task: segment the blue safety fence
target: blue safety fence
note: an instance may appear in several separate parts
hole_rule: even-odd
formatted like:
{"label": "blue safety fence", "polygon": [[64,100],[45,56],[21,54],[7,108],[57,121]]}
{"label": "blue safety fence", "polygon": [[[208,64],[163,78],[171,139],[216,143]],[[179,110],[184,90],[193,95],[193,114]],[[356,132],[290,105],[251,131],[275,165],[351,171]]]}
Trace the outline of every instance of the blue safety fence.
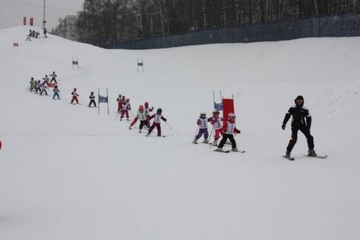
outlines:
{"label": "blue safety fence", "polygon": [[198,31],[194,31],[178,34],[124,42],[104,47],[111,49],[144,49],[165,48],[195,45],[221,43],[242,43],[268,41],[276,41],[315,37],[341,37],[360,36],[360,14],[351,14],[347,15],[342,15],[320,16],[298,19],[258,24],[241,25],[236,27],[226,28],[217,28]]}

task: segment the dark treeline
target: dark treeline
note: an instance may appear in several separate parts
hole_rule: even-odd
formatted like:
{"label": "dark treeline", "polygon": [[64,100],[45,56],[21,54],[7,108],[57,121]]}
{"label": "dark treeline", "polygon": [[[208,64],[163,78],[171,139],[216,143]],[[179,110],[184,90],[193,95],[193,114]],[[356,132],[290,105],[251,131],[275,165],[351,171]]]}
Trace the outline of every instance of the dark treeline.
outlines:
{"label": "dark treeline", "polygon": [[77,34],[78,41],[100,46],[132,40],[179,33],[210,28],[223,27],[232,27],[244,24],[261,23],[320,15],[360,13],[360,0],[85,0],[83,4],[83,11],[79,12],[76,22]]}

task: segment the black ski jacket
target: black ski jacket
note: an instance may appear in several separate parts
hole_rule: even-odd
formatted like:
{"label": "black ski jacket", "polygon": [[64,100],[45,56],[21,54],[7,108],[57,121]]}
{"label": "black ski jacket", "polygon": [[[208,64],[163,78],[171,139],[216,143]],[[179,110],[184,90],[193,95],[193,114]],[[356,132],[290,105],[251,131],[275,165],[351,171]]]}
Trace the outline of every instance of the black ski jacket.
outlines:
{"label": "black ski jacket", "polygon": [[288,111],[285,115],[283,122],[283,125],[287,125],[286,124],[292,115],[292,122],[291,124],[292,128],[299,128],[304,126],[308,129],[310,130],[311,124],[312,119],[309,111],[306,107],[302,105],[302,106],[293,105]]}

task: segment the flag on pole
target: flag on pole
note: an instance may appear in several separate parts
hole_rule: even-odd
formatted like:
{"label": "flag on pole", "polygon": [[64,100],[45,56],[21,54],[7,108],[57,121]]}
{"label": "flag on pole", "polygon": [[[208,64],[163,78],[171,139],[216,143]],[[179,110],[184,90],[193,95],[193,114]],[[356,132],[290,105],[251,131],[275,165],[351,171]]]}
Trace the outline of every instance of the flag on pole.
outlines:
{"label": "flag on pole", "polygon": [[98,102],[101,103],[108,103],[108,96],[104,97],[104,96],[99,95],[99,99]]}
{"label": "flag on pole", "polygon": [[108,95],[104,96],[100,95],[100,88],[98,88],[98,114],[100,114],[100,103],[106,103],[107,105],[108,113],[109,115],[109,103],[108,94],[108,90],[106,87],[106,94]]}
{"label": "flag on pole", "polygon": [[221,111],[223,110],[223,104],[222,103],[218,103],[214,102],[214,109]]}

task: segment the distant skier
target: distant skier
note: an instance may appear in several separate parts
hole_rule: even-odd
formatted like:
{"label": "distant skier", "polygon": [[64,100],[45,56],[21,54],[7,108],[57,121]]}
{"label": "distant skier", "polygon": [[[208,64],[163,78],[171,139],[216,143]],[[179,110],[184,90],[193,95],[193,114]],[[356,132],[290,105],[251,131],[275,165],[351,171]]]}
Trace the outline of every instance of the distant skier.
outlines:
{"label": "distant skier", "polygon": [[148,125],[148,115],[144,110],[144,106],[142,105],[140,105],[138,109],[138,111],[135,118],[134,119],[131,123],[129,127],[131,130],[131,128],[136,122],[138,120],[140,121],[139,130],[139,132],[140,134],[143,128],[143,127]]}
{"label": "distant skier", "polygon": [[44,93],[46,96],[48,95],[47,90],[48,88],[45,83],[43,83],[40,88],[40,95],[41,97]]}
{"label": "distant skier", "polygon": [[60,100],[59,92],[60,94],[60,90],[59,90],[57,85],[55,85],[55,87],[53,89],[54,95],[53,93],[53,97],[54,101],[56,96],[58,100],[59,98]]}
{"label": "distant skier", "polygon": [[201,112],[199,117],[197,121],[198,128],[199,130],[192,143],[197,144],[197,140],[203,135],[204,135],[204,138],[203,143],[207,143],[209,142],[208,139],[209,134],[208,133],[208,128],[207,124],[212,120],[208,118],[207,117],[205,112]]}
{"label": "distant skier", "polygon": [[130,101],[130,100],[128,97],[124,102],[122,99],[121,113],[120,120],[121,122],[124,116],[124,114],[129,122],[129,110],[131,110]]}
{"label": "distant skier", "polygon": [[57,83],[56,78],[57,76],[54,70],[53,73],[49,76],[51,76],[50,84],[51,83],[54,81],[56,85]]}
{"label": "distant skier", "polygon": [[229,112],[227,121],[224,124],[221,130],[221,131],[223,134],[223,136],[216,151],[223,151],[223,147],[228,139],[230,140],[232,147],[232,151],[238,152],[239,150],[237,149],[236,142],[234,138],[234,133],[239,134],[241,131],[236,128],[235,119],[236,117],[234,113],[230,113]]}
{"label": "distant skier", "polygon": [[215,109],[213,111],[213,116],[211,118],[211,124],[213,125],[214,137],[214,142],[212,144],[213,146],[217,146],[218,145],[217,142],[220,137],[221,133],[222,124],[223,120],[223,118],[218,115],[220,114],[219,110]]}
{"label": "distant skier", "polygon": [[145,136],[149,136],[154,128],[156,127],[157,129],[157,136],[161,136],[161,120],[165,121],[166,123],[167,119],[162,116],[162,109],[160,108],[158,108],[156,114],[153,114],[149,119],[155,118],[151,126],[148,131],[147,135]]}
{"label": "distant skier", "polygon": [[46,39],[47,37],[47,30],[44,26],[43,31],[43,33]]}
{"label": "distant skier", "polygon": [[75,104],[74,103],[75,100],[76,104],[79,104],[78,98],[79,96],[76,91],[78,90],[75,88],[74,87],[72,94],[71,92],[72,97],[71,104]]}
{"label": "distant skier", "polygon": [[49,85],[49,80],[48,75],[45,75],[44,79],[43,77],[43,83],[41,84],[45,85],[45,83],[48,87]]}
{"label": "distant skier", "polygon": [[299,130],[304,134],[307,139],[307,144],[309,149],[308,152],[308,156],[316,156],[316,153],[314,149],[314,141],[313,137],[310,133],[311,124],[312,120],[309,110],[304,106],[304,100],[303,96],[299,95],[294,99],[295,105],[291,106],[287,113],[285,115],[282,126],[282,129],[285,130],[287,122],[292,115],[291,129],[292,133],[291,138],[287,147],[285,157],[290,158],[291,152],[297,141],[298,135]]}
{"label": "distant skier", "polygon": [[35,78],[31,77],[30,84],[30,86],[29,91],[32,92],[35,86],[36,82],[37,81],[33,79]]}
{"label": "distant skier", "polygon": [[90,94],[89,98],[90,100],[89,106],[90,108],[93,103],[94,107],[96,107],[95,96],[93,90]]}
{"label": "distant skier", "polygon": [[151,112],[153,111],[154,107],[151,107],[150,109],[149,104],[150,103],[146,102],[144,104],[144,110],[148,118],[147,124],[146,127],[149,128],[150,128],[150,118],[149,120]]}
{"label": "distant skier", "polygon": [[41,92],[41,88],[42,84],[40,80],[39,79],[36,83],[35,90],[35,94],[39,92],[40,93]]}
{"label": "distant skier", "polygon": [[122,96],[123,95],[119,94],[117,99],[116,100],[118,103],[118,108],[117,112],[120,113],[121,112],[122,100]]}

